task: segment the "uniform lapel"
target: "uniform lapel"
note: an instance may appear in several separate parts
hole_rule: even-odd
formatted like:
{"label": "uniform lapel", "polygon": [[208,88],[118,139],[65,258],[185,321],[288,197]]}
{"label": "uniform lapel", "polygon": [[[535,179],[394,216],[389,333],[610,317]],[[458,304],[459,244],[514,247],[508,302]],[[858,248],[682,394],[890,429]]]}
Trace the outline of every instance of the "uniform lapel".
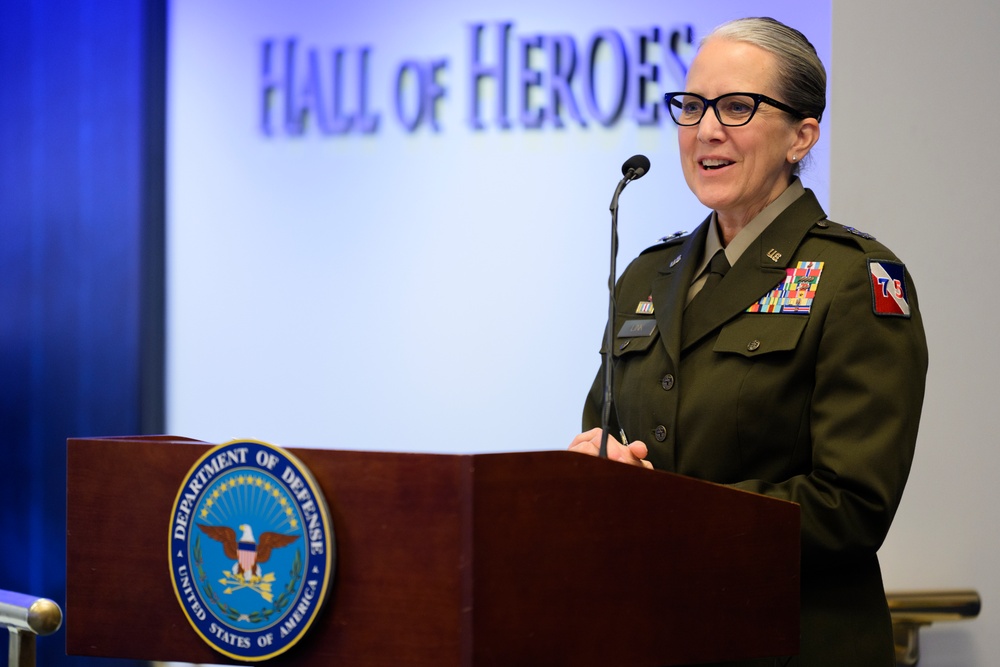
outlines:
{"label": "uniform lapel", "polygon": [[[825,215],[811,191],[807,190],[805,194],[794,202],[756,238],[709,296],[698,318],[684,323],[682,339],[679,346],[682,351],[745,310],[783,280],[788,266],[803,238],[810,228]],[[690,285],[691,276],[684,285]]]}
{"label": "uniform lapel", "polygon": [[708,218],[683,242],[678,253],[669,255],[668,259],[658,269],[658,273],[654,276],[651,289],[655,309],[654,313],[663,343],[671,359],[679,363],[683,314],[689,289],[703,248],[710,218]]}

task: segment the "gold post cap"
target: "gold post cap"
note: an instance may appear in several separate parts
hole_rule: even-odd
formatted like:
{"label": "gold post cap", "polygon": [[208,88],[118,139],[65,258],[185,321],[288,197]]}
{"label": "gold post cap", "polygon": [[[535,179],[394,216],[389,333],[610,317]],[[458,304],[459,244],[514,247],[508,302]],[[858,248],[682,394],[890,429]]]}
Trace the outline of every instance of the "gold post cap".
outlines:
{"label": "gold post cap", "polygon": [[28,608],[27,621],[28,625],[33,632],[40,636],[45,636],[54,633],[61,627],[62,621],[62,613],[58,604],[51,600],[46,598],[39,598]]}

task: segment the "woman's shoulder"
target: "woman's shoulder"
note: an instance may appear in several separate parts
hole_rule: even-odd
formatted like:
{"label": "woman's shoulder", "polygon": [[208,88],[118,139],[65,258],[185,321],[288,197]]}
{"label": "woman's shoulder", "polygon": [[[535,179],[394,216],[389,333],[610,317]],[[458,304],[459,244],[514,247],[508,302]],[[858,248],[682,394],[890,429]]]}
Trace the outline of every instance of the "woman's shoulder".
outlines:
{"label": "woman's shoulder", "polygon": [[676,231],[657,240],[657,242],[642,251],[639,256],[641,256],[669,249],[673,247],[682,244],[689,236],[689,231]]}
{"label": "woman's shoulder", "polygon": [[810,230],[810,238],[800,247],[800,253],[811,255],[816,253],[827,285],[832,281],[844,290],[861,290],[870,292],[870,298],[856,300],[858,304],[864,303],[873,310],[875,315],[910,317],[916,308],[916,296],[913,290],[912,279],[905,264],[895,253],[869,233],[852,226],[845,225],[824,219]]}
{"label": "woman's shoulder", "polygon": [[829,219],[823,219],[815,224],[810,231],[811,236],[831,242],[850,250],[852,249],[868,256],[882,255],[895,257],[891,250],[873,235],[856,227],[842,224]]}
{"label": "woman's shoulder", "polygon": [[690,237],[689,233],[681,231],[662,237],[654,244],[644,250],[631,260],[621,274],[620,281],[627,282],[638,280],[644,283],[649,281],[653,275],[671,269],[681,261],[683,245]]}

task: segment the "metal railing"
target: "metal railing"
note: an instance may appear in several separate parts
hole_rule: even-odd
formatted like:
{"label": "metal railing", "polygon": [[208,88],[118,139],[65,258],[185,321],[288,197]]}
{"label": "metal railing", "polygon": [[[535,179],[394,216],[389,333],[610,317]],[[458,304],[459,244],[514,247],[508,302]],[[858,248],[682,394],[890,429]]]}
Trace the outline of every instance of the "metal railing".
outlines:
{"label": "metal railing", "polygon": [[10,631],[9,641],[8,662],[9,667],[34,667],[36,656],[35,639],[37,635],[45,636],[56,632],[62,625],[62,612],[58,604],[51,600],[8,591],[0,590],[0,623]]}
{"label": "metal railing", "polygon": [[[893,627],[897,665],[901,667],[914,667],[919,662],[919,629],[937,622],[965,620],[977,617],[981,609],[981,598],[976,590],[940,590],[928,591],[886,592]],[[8,659],[8,667],[35,667],[35,637],[52,634],[60,628],[63,620],[61,608],[53,600],[0,590],[0,623],[10,631]]]}
{"label": "metal railing", "polygon": [[981,598],[976,590],[939,590],[930,591],[887,592],[886,596],[892,620],[897,666],[902,667],[914,667],[919,662],[919,628],[938,622],[964,620],[975,618],[981,611]]}

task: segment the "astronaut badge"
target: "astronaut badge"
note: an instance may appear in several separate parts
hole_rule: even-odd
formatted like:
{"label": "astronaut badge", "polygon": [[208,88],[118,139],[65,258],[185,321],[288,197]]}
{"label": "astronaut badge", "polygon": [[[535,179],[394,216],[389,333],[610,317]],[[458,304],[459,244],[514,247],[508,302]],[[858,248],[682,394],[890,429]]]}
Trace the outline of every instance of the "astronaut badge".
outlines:
{"label": "astronaut badge", "polygon": [[174,591],[188,621],[205,642],[227,657],[249,662],[263,661],[288,651],[306,634],[321,612],[330,589],[335,563],[335,544],[332,523],[322,491],[308,469],[288,451],[262,442],[242,439],[213,447],[196,462],[182,481],[171,513],[169,562]]}

